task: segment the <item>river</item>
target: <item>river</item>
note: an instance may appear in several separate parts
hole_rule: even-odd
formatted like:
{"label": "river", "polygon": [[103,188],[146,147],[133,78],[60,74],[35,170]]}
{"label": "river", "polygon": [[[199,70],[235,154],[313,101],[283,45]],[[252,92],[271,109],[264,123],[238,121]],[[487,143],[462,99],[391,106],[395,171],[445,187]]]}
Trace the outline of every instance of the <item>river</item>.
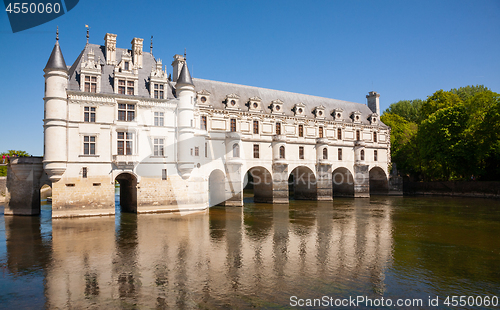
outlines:
{"label": "river", "polygon": [[[369,199],[336,199],[332,202],[292,201],[287,205],[257,204],[247,197],[243,208],[215,207],[199,213],[137,215],[124,213],[111,217],[64,219],[51,219],[51,206],[44,203],[40,217],[0,217],[0,263],[2,270],[0,281],[0,307],[7,309],[31,308],[120,309],[209,309],[292,308],[296,305],[332,306],[357,300],[358,309],[367,307],[403,310],[396,302],[432,309],[428,304],[437,302],[439,308],[445,308],[446,296],[474,296],[464,308],[478,309],[489,308],[500,298],[500,202],[496,200],[437,197],[395,197],[375,196]],[[489,298],[490,307],[483,306]],[[476,306],[481,300],[482,308]]]}

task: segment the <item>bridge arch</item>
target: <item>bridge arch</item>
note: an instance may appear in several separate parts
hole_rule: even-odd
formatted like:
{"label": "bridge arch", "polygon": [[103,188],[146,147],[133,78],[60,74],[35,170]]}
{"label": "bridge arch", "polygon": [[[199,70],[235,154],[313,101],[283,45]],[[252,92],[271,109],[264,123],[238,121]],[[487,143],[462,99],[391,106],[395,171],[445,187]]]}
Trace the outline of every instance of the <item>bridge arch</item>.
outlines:
{"label": "bridge arch", "polygon": [[267,168],[260,166],[256,166],[249,168],[245,174],[245,182],[249,182],[246,187],[248,189],[253,189],[254,202],[259,203],[264,203],[273,202],[273,180],[271,172]]}
{"label": "bridge arch", "polygon": [[293,191],[293,195],[294,199],[299,200],[304,200],[317,199],[317,179],[315,174],[313,170],[306,166],[297,166],[290,172],[288,181],[290,190]]}
{"label": "bridge arch", "polygon": [[227,180],[224,172],[219,169],[215,169],[210,173],[209,178],[209,205],[210,207],[218,205],[221,205],[227,200],[226,195],[226,188]]}
{"label": "bridge arch", "polygon": [[138,183],[136,175],[131,172],[126,171],[120,173],[115,177],[115,181],[120,184],[120,192],[119,196],[120,206],[120,211],[123,212],[133,213],[137,213],[137,185]]}
{"label": "bridge arch", "polygon": [[370,194],[387,194],[389,189],[387,176],[385,172],[381,167],[375,166],[369,172],[369,180]]}
{"label": "bridge arch", "polygon": [[351,172],[348,168],[342,167],[337,167],[332,173],[332,188],[334,197],[354,197],[354,180],[353,176]]}

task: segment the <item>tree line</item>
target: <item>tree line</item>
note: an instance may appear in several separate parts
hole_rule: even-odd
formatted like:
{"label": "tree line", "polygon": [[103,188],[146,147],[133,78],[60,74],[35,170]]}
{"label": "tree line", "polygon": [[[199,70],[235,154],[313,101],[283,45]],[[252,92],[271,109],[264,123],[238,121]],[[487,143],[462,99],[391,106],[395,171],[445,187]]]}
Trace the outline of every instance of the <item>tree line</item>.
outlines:
{"label": "tree line", "polygon": [[461,87],[447,91],[439,90],[424,100],[419,99],[411,100],[403,100],[392,104],[383,113],[381,120],[391,128],[391,151],[392,159],[401,175],[405,175],[414,180],[434,181],[461,180],[500,180],[500,95],[481,85]]}

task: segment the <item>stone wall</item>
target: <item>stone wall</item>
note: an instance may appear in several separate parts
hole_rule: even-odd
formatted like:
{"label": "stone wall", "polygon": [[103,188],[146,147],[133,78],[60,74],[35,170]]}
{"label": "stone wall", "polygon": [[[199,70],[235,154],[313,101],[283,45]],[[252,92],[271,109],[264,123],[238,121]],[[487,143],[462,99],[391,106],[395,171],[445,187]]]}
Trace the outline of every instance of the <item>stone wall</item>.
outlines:
{"label": "stone wall", "polygon": [[7,193],[6,187],[7,181],[7,177],[0,177],[0,204],[3,204],[5,201],[6,191]]}
{"label": "stone wall", "polygon": [[467,182],[461,181],[431,182],[412,182],[404,180],[404,195],[442,195],[446,196],[471,197],[500,198],[500,182],[474,181]]}

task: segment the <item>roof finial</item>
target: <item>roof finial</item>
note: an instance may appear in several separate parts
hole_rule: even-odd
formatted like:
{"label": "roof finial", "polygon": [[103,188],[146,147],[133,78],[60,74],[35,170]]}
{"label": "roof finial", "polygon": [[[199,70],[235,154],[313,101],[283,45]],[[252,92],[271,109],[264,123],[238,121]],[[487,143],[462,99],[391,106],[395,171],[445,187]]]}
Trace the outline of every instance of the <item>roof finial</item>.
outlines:
{"label": "roof finial", "polygon": [[87,32],[86,36],[87,40],[87,45],[89,42],[89,28],[90,28],[86,23],[85,27],[87,28]]}
{"label": "roof finial", "polygon": [[56,41],[60,40],[59,39],[59,36],[58,27],[57,25],[56,36]]}
{"label": "roof finial", "polygon": [[187,59],[186,54],[186,49],[185,47],[184,54],[184,59],[186,60]]}
{"label": "roof finial", "polygon": [[153,35],[151,35],[151,41],[150,48],[150,52],[152,55],[153,45]]}

